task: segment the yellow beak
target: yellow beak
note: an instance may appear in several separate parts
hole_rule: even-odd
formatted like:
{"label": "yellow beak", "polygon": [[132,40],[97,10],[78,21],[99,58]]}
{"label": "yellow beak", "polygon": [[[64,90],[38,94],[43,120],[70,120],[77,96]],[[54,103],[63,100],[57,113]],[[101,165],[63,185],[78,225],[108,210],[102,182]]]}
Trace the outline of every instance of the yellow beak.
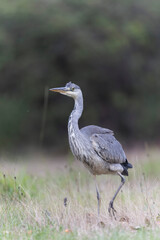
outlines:
{"label": "yellow beak", "polygon": [[49,91],[60,92],[58,93],[63,93],[67,92],[68,89],[65,87],[61,87],[57,88],[53,88],[49,89]]}

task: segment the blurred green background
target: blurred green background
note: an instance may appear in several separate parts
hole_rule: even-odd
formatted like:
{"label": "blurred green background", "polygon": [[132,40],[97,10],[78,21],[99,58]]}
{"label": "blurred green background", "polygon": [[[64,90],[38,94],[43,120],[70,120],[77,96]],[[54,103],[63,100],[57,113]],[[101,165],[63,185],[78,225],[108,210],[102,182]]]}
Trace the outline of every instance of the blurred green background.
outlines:
{"label": "blurred green background", "polygon": [[80,86],[84,94],[85,102],[85,110],[79,126],[94,124],[113,129],[125,144],[141,142],[150,142],[155,143],[159,142],[160,122],[160,28],[160,2],[156,0],[80,0],[6,0],[0,2],[0,149],[19,149],[32,146],[65,151],[68,147],[67,138],[67,120],[73,105],[73,101],[64,96],[48,92],[48,88],[63,86],[70,80]]}

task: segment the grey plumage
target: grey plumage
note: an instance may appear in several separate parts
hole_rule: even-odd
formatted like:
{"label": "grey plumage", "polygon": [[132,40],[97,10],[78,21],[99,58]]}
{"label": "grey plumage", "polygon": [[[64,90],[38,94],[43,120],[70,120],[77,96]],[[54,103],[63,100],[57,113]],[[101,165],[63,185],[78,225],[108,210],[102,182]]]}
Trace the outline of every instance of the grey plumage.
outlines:
{"label": "grey plumage", "polygon": [[91,139],[92,144],[94,148],[97,153],[103,160],[107,161],[112,164],[113,163],[124,163],[126,160],[126,156],[122,148],[121,144],[117,141],[113,135],[109,134],[93,134],[90,139]]}
{"label": "grey plumage", "polygon": [[[113,202],[118,193],[125,181],[123,175],[128,175],[128,168],[131,168],[132,166],[127,160],[123,149],[120,143],[116,139],[112,130],[92,125],[79,129],[78,121],[81,116],[83,109],[83,98],[82,93],[80,87],[70,82],[64,87],[60,88],[53,88],[49,90],[62,93],[63,94],[72,97],[75,101],[74,108],[70,115],[68,123],[68,134],[70,147],[73,154],[76,158],[82,162],[93,175],[108,174],[118,174],[121,178],[122,183],[121,184],[109,205],[109,213],[112,210],[113,215],[115,215],[115,210],[113,206]],[[98,213],[100,210],[100,197],[97,185],[96,186],[98,205]]]}

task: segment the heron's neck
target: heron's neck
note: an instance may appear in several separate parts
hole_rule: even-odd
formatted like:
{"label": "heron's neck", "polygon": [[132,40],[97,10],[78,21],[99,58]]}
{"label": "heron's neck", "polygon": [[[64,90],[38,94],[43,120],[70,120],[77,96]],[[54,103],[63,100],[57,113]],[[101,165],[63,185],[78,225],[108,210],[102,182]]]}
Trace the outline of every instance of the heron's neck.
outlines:
{"label": "heron's neck", "polygon": [[70,147],[73,154],[75,156],[78,158],[80,149],[82,149],[82,145],[84,141],[83,136],[80,130],[78,125],[78,121],[82,114],[83,108],[83,99],[82,95],[75,99],[75,103],[74,108],[70,115],[68,123],[68,134]]}
{"label": "heron's neck", "polygon": [[72,128],[76,129],[74,130],[79,130],[78,121],[82,114],[83,110],[83,97],[82,94],[79,98],[75,99],[74,109],[73,110],[70,115],[69,120],[69,125],[72,125]]}
{"label": "heron's neck", "polygon": [[82,114],[83,110],[83,98],[82,97],[78,99],[75,99],[74,109],[73,109],[72,113],[74,116],[75,121],[77,121],[77,123]]}

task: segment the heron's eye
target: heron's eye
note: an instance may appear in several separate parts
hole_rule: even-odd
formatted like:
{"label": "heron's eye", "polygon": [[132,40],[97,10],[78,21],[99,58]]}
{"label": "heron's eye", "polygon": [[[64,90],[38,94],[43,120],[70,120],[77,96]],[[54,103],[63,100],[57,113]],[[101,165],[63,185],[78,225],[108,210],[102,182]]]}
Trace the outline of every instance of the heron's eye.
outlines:
{"label": "heron's eye", "polygon": [[73,92],[75,88],[73,87],[71,89]]}

